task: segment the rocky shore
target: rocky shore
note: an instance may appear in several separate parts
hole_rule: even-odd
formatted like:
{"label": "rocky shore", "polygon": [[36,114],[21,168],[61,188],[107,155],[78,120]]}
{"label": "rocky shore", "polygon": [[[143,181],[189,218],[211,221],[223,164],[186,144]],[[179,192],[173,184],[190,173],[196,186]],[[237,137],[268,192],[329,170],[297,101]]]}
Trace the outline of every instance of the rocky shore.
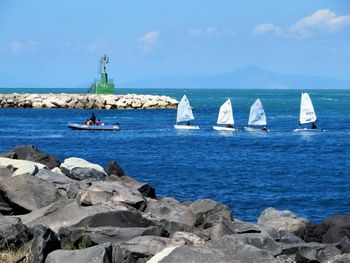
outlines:
{"label": "rocky shore", "polygon": [[110,94],[106,95],[100,94],[0,94],[0,108],[10,108],[14,107],[19,108],[61,108],[84,109],[149,109],[172,108],[177,108],[178,101],[167,96],[149,95],[139,95],[135,94],[119,95],[114,95]]}
{"label": "rocky shore", "polygon": [[66,159],[62,162],[32,146],[20,146],[0,155],[0,262],[44,262],[48,263],[69,262],[134,263],[174,263],[178,262],[207,263],[266,263],[291,262],[304,263],[308,262],[333,263],[350,262],[350,215],[333,215],[318,226],[288,210],[280,211],[273,208],[266,208],[260,215],[256,223],[244,222],[235,218],[230,208],[223,204],[207,199],[202,199],[191,202],[180,202],[171,198],[157,198],[155,189],[147,183],[139,182],[125,174],[121,167],[112,159],[105,168],[76,157]]}

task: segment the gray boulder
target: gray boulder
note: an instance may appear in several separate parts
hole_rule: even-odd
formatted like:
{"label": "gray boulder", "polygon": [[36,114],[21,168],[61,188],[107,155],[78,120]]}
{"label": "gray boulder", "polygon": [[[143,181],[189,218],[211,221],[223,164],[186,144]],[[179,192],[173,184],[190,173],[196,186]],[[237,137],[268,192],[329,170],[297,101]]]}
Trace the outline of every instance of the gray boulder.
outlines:
{"label": "gray boulder", "polygon": [[194,218],[192,213],[190,209],[186,206],[180,203],[174,199],[168,198],[164,198],[159,200],[151,199],[147,199],[147,207],[145,211],[150,216],[156,221],[164,227],[169,233],[173,233],[179,231],[192,232],[194,228]]}
{"label": "gray boulder", "polygon": [[240,241],[234,236],[225,236],[220,239],[208,243],[208,247],[214,248],[221,251],[228,257],[232,260],[237,260],[233,262],[256,263],[275,263],[276,261],[271,253],[265,250],[260,249],[254,246],[244,243]]}
{"label": "gray boulder", "polygon": [[[59,200],[59,201],[25,215],[20,216],[23,222],[28,226],[33,226],[37,224],[42,224],[47,226],[57,233],[60,227],[77,225],[85,227],[84,219],[89,218],[91,221],[91,216],[100,214],[103,220],[102,214],[107,213],[112,213],[108,218],[116,214],[113,214],[113,211],[130,211],[132,208],[122,204],[114,204],[113,206],[109,206],[105,204],[99,204],[92,206],[84,207],[80,206],[76,200]],[[99,226],[103,226],[103,221],[101,221]],[[128,220],[125,218],[121,218],[118,220]]]}
{"label": "gray boulder", "polygon": [[7,217],[0,215],[0,249],[6,249],[13,244],[16,246],[19,246],[28,241],[29,239],[28,231],[26,226],[22,224],[20,218],[12,217]]}
{"label": "gray boulder", "polygon": [[199,227],[205,229],[224,221],[232,221],[233,217],[231,209],[225,205],[219,203],[209,199],[201,199],[192,203],[189,207],[194,217],[195,223],[194,222],[195,227]]}
{"label": "gray boulder", "polygon": [[335,215],[331,217],[326,219],[325,219],[323,223],[321,224],[317,230],[318,231],[323,243],[334,243],[339,242],[345,237],[350,238],[350,215]]}
{"label": "gray boulder", "polygon": [[10,153],[13,153],[13,159],[18,159],[27,160],[43,164],[44,165],[49,169],[51,169],[60,165],[60,161],[55,157],[47,154],[41,151],[36,147],[32,145],[26,145],[24,146],[18,146],[10,150]]}
{"label": "gray boulder", "polygon": [[329,260],[328,263],[349,263],[350,261],[350,253],[345,253],[347,254],[339,255],[338,255]]}
{"label": "gray boulder", "polygon": [[123,261],[122,253],[120,249],[117,245],[112,246],[109,242],[105,244],[96,246],[80,250],[56,250],[50,253],[47,257],[45,263],[60,263],[64,262],[85,263],[89,262],[90,263],[119,263]]}
{"label": "gray boulder", "polygon": [[63,163],[60,166],[60,168],[64,174],[71,178],[75,180],[82,180],[86,179],[93,180],[104,180],[107,176],[107,175],[102,167],[96,164],[91,163],[83,159],[74,157],[70,157],[72,158],[65,159]]}
{"label": "gray boulder", "polygon": [[50,170],[40,169],[36,175],[35,173],[35,177],[40,178],[48,182],[56,184],[65,184],[72,183],[75,181],[73,180],[62,173],[57,172]]}
{"label": "gray boulder", "polygon": [[[25,175],[21,175],[13,177],[0,177],[0,194],[2,197],[2,199],[6,201],[12,209],[10,211],[13,214],[20,214],[27,213],[34,210],[44,207],[60,199],[62,197],[52,183],[51,184],[39,178],[33,176]],[[5,213],[10,212],[7,210],[5,211],[0,211],[0,212]]]}
{"label": "gray boulder", "polygon": [[[131,188],[136,189],[145,197],[154,198],[152,199],[156,198],[156,192],[154,188],[150,185],[147,183],[139,182],[132,178],[127,176],[123,176],[117,179],[121,180],[124,184],[124,185]],[[111,178],[110,176],[109,178]]]}
{"label": "gray boulder", "polygon": [[161,251],[165,248],[169,246],[175,246],[184,245],[183,241],[176,242],[176,241],[164,237],[154,236],[140,236],[128,241],[122,242],[118,244],[123,251],[124,261],[128,263],[145,262],[157,253]]}
{"label": "gray boulder", "polygon": [[233,237],[245,244],[251,245],[262,250],[263,250],[267,251],[274,256],[281,254],[282,250],[280,245],[269,236],[265,234],[261,233],[251,233],[247,234],[236,234],[231,236]]}
{"label": "gray boulder", "polygon": [[31,249],[30,262],[41,263],[45,262],[47,255],[53,251],[61,248],[61,245],[57,235],[50,229],[48,227],[41,225],[37,225],[33,227],[32,227],[29,231],[33,237],[32,241],[31,242]]}
{"label": "gray boulder", "polygon": [[88,238],[89,243],[93,245],[102,244],[108,242],[115,243],[130,240],[136,237],[141,236],[158,236],[165,235],[164,228],[157,226],[151,226],[147,227],[98,227],[94,228],[84,227],[64,227],[60,228],[59,232],[59,236],[63,247],[67,246],[70,247],[78,247],[78,244],[82,241],[83,237]]}
{"label": "gray boulder", "polygon": [[133,207],[137,209],[143,210],[146,205],[146,201],[142,194],[135,189],[126,187],[119,182],[100,181],[96,182],[92,182],[89,188],[82,192],[80,199],[80,203],[83,205],[93,205],[99,203],[104,203],[109,202],[116,203],[114,202],[120,203],[124,203]]}
{"label": "gray boulder", "polygon": [[330,259],[335,257],[336,256],[341,254],[340,250],[334,246],[326,245],[328,246],[316,246],[317,242],[314,246],[309,246],[305,245],[299,249],[296,253],[295,260],[298,263],[307,263],[311,262],[320,263],[328,263]]}
{"label": "gray boulder", "polygon": [[11,165],[9,165],[5,167],[0,167],[0,177],[4,177],[2,176],[7,177],[12,176],[15,171],[15,168]]}
{"label": "gray boulder", "polygon": [[300,237],[304,237],[307,232],[307,229],[311,223],[307,219],[298,216],[288,210],[279,211],[273,208],[268,208],[263,211],[259,217],[258,222],[258,226],[268,228],[273,228],[277,230],[283,230],[291,233],[295,235]]}

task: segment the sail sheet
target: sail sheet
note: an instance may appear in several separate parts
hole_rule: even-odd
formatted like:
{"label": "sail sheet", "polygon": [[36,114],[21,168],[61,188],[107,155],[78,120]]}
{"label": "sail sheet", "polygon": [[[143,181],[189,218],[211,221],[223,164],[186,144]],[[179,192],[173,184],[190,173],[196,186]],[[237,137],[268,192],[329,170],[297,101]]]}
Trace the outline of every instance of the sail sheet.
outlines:
{"label": "sail sheet", "polygon": [[193,120],[194,118],[191,107],[187,98],[185,94],[178,105],[177,112],[177,122],[184,122]]}
{"label": "sail sheet", "polygon": [[308,93],[302,93],[301,96],[300,114],[299,121],[300,124],[305,124],[313,122],[315,122],[317,119],[312,102],[310,97]]}
{"label": "sail sheet", "polygon": [[217,124],[228,125],[233,125],[234,123],[233,113],[232,108],[231,100],[229,98],[220,108],[219,114],[218,117]]}
{"label": "sail sheet", "polygon": [[253,103],[253,104],[250,109],[250,111],[248,125],[260,125],[265,126],[266,124],[266,117],[264,109],[262,104],[259,98]]}

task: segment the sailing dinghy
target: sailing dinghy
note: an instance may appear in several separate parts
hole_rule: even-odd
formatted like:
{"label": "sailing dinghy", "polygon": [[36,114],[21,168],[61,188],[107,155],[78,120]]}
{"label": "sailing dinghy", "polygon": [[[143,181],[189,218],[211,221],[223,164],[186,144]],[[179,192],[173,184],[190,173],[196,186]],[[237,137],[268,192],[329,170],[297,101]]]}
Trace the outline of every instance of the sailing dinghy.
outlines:
{"label": "sailing dinghy", "polygon": [[177,116],[176,123],[174,126],[174,128],[179,129],[187,129],[185,130],[199,129],[199,126],[194,125],[190,125],[190,121],[194,120],[194,118],[191,107],[189,101],[186,96],[185,94],[178,105],[177,112]]}
{"label": "sailing dinghy", "polygon": [[237,129],[233,127],[234,123],[233,113],[231,101],[229,98],[225,103],[221,105],[219,112],[217,123],[218,125],[222,125],[220,126],[213,126],[213,129],[219,131],[229,131],[233,132],[238,130]]}
{"label": "sailing dinghy", "polygon": [[315,113],[313,105],[310,97],[308,93],[302,91],[301,96],[300,112],[299,119],[299,125],[302,125],[312,123],[312,128],[300,128],[293,130],[296,131],[316,131],[318,130],[315,123],[317,121],[317,117]]}
{"label": "sailing dinghy", "polygon": [[269,130],[265,127],[267,123],[266,120],[266,115],[262,104],[259,98],[251,105],[248,123],[248,127],[244,127],[246,131],[261,131],[268,132]]}

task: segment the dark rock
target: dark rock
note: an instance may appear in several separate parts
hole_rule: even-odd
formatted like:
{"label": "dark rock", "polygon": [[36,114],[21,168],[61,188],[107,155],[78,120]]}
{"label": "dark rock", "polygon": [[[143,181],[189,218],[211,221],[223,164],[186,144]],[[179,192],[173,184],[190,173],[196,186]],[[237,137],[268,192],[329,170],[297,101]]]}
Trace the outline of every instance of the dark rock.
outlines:
{"label": "dark rock", "polygon": [[47,154],[39,150],[39,149],[32,145],[27,145],[23,146],[18,146],[9,151],[11,154],[14,153],[14,159],[18,159],[27,160],[40,163],[45,165],[50,169],[57,167],[60,165],[60,161],[55,157]]}
{"label": "dark rock", "polygon": [[27,228],[25,225],[23,225],[20,219],[15,217],[7,217],[0,215],[0,249],[7,249],[13,244],[16,246],[20,246],[28,241],[29,239]]}
{"label": "dark rock", "polygon": [[108,164],[105,170],[108,176],[110,176],[114,175],[118,177],[124,176],[126,175],[121,167],[115,160],[111,160]]}
{"label": "dark rock", "polygon": [[249,233],[260,233],[262,232],[261,228],[257,225],[252,223],[242,221],[235,219],[231,224],[231,229],[232,229],[234,233],[240,234]]}
{"label": "dark rock", "polygon": [[322,243],[334,243],[339,242],[345,237],[346,237],[350,238],[350,215],[336,215],[326,219],[320,226],[318,230],[319,236],[322,237]]}
{"label": "dark rock", "polygon": [[147,206],[145,212],[149,214],[170,233],[175,233],[173,232],[181,231],[192,232],[194,228],[194,220],[193,215],[191,211],[188,207],[183,205],[174,199],[168,198],[164,198],[159,200],[152,199],[148,199]]}
{"label": "dark rock", "polygon": [[92,228],[108,226],[115,227],[146,227],[153,226],[156,224],[149,220],[144,217],[136,210],[135,211],[131,210],[119,210],[115,211],[112,211],[97,213],[88,216],[83,219],[79,222],[73,225],[75,227],[92,227]]}
{"label": "dark rock", "polygon": [[163,228],[158,226],[151,226],[149,227],[127,227],[123,228],[119,227],[99,227],[95,228],[77,227],[66,227],[60,228],[59,233],[60,239],[63,247],[67,246],[74,247],[78,247],[78,245],[83,236],[88,237],[89,241],[92,245],[102,244],[108,242],[114,243],[124,241],[130,240],[136,237],[141,236],[159,236],[166,235]]}
{"label": "dark rock", "polygon": [[214,248],[221,251],[234,262],[257,263],[272,263],[276,261],[272,255],[268,252],[260,249],[254,246],[244,243],[240,241],[234,236],[225,236],[220,239],[209,243],[208,244],[209,247]]}
{"label": "dark rock", "polygon": [[342,253],[350,253],[350,239],[348,237],[344,237],[339,243],[338,247],[339,247]]}
{"label": "dark rock", "polygon": [[60,241],[58,240],[58,236],[49,228],[45,226],[41,225],[37,225],[30,229],[30,232],[33,237],[33,239],[31,243],[31,252],[30,261],[33,262],[37,263],[41,263],[45,262],[47,255],[53,251],[61,248]]}
{"label": "dark rock", "polygon": [[17,157],[16,153],[12,152],[8,152],[6,153],[0,153],[0,157],[8,158],[13,159],[17,159]]}
{"label": "dark rock", "polygon": [[[0,193],[2,200],[7,202],[12,209],[9,211],[13,214],[20,214],[27,213],[34,210],[41,208],[50,204],[56,201],[61,197],[55,186],[39,178],[33,176],[25,175],[20,175],[13,177],[0,177]],[[1,210],[0,212],[5,213],[9,213],[8,209],[5,209],[5,211]]]}
{"label": "dark rock", "polygon": [[194,216],[195,223],[194,224],[195,227],[199,227],[205,229],[224,221],[233,221],[233,216],[230,208],[225,205],[221,204],[209,199],[201,199],[192,203],[189,208],[192,212]]}
{"label": "dark rock", "polygon": [[96,246],[84,249],[78,250],[56,250],[50,253],[47,257],[45,263],[60,263],[64,262],[85,263],[89,262],[98,263],[116,263],[123,262],[123,258],[121,249],[116,245],[111,246],[110,242],[105,244]]}

